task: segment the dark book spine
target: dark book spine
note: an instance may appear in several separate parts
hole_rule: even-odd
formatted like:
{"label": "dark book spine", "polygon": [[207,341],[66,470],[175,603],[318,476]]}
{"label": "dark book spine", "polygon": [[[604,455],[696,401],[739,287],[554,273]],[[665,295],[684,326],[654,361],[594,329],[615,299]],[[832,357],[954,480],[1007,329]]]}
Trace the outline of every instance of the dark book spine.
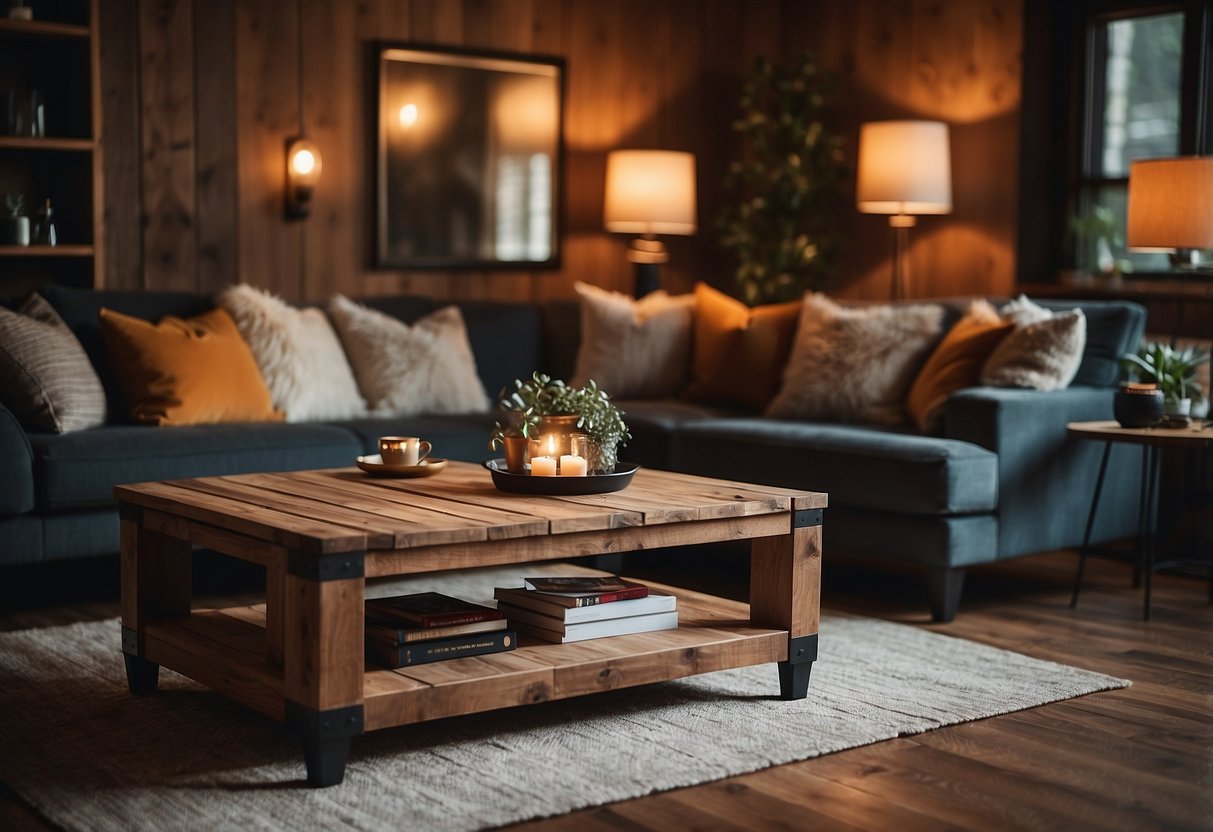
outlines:
{"label": "dark book spine", "polygon": [[366,645],[367,655],[377,662],[389,667],[401,667],[451,659],[512,650],[517,646],[517,636],[513,630],[503,630],[427,641],[423,641],[394,646],[368,641]]}
{"label": "dark book spine", "polygon": [[430,613],[415,615],[388,607],[372,606],[368,605],[368,611],[380,618],[389,618],[408,623],[418,627],[427,628],[466,624],[500,619],[504,617],[494,609],[486,609],[482,611],[438,613]]}
{"label": "dark book spine", "polygon": [[647,597],[649,591],[647,586],[639,586],[622,590],[587,596],[576,597],[574,606],[583,607],[625,600]]}

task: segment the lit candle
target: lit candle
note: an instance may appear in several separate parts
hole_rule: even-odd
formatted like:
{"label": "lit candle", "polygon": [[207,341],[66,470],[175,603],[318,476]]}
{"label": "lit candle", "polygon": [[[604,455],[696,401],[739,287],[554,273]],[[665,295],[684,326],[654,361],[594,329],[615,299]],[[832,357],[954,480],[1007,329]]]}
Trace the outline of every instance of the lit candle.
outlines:
{"label": "lit candle", "polygon": [[531,458],[531,476],[543,476],[554,477],[558,475],[557,464],[557,458],[548,456],[541,456]]}
{"label": "lit candle", "polygon": [[585,457],[569,454],[560,456],[559,465],[559,472],[560,476],[587,476],[587,465]]}

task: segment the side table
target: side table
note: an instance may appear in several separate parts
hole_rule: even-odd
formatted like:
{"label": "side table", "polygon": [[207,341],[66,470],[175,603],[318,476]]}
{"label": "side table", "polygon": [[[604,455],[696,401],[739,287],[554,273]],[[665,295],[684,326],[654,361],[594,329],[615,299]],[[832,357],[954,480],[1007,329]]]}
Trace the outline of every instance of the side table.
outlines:
{"label": "side table", "polygon": [[[1149,621],[1153,572],[1161,566],[1156,563],[1157,546],[1158,478],[1162,448],[1178,447],[1190,450],[1204,449],[1213,444],[1213,427],[1205,427],[1203,420],[1195,420],[1187,428],[1124,428],[1115,421],[1076,422],[1066,425],[1069,435],[1105,442],[1105,446],[1096,482],[1081,549],[1070,607],[1076,606],[1092,531],[1112,445],[1117,442],[1141,445],[1143,450],[1142,478],[1139,501],[1138,564],[1144,572],[1144,603],[1143,618]],[[1211,560],[1210,593],[1213,598],[1213,560]]]}

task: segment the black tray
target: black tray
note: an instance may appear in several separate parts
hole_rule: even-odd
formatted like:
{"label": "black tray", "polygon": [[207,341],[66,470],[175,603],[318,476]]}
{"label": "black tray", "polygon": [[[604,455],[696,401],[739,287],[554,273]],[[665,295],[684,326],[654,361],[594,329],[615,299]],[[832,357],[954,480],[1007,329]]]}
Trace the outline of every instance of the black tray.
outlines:
{"label": "black tray", "polygon": [[517,474],[509,471],[503,457],[486,461],[484,465],[490,472],[497,489],[506,492],[539,495],[583,495],[609,493],[619,491],[627,487],[640,466],[633,463],[617,463],[614,473],[589,475],[582,477],[535,477],[528,474]]}

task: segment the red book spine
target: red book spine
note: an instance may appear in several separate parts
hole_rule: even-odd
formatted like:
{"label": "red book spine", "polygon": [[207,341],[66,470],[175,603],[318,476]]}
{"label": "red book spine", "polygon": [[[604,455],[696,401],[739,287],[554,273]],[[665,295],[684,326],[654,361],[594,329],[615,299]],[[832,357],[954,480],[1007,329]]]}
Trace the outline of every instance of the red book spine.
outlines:
{"label": "red book spine", "polygon": [[618,601],[647,597],[649,591],[647,586],[636,586],[621,590],[585,596],[576,597],[576,607],[582,607]]}

